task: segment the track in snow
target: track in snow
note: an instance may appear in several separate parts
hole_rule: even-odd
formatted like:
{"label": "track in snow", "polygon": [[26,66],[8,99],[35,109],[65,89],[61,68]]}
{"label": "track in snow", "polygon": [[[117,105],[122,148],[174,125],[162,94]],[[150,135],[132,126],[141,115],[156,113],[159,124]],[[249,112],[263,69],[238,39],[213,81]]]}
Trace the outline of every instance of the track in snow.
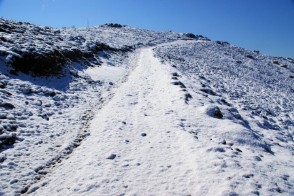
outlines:
{"label": "track in snow", "polygon": [[[35,193],[39,195],[68,195],[81,193],[97,195],[106,194],[121,194],[127,192],[132,194],[168,193],[184,193],[188,191],[196,192],[190,189],[195,186],[192,179],[195,178],[193,159],[190,152],[189,143],[194,141],[193,137],[179,129],[177,122],[179,118],[174,110],[180,110],[186,106],[179,87],[172,84],[171,76],[172,68],[162,64],[154,57],[152,48],[142,49],[137,62],[138,65],[123,85],[117,89],[113,98],[96,116],[90,126],[91,134],[74,153],[57,168],[43,181],[39,183],[40,188]],[[108,159],[111,154],[116,155],[115,159]]]}

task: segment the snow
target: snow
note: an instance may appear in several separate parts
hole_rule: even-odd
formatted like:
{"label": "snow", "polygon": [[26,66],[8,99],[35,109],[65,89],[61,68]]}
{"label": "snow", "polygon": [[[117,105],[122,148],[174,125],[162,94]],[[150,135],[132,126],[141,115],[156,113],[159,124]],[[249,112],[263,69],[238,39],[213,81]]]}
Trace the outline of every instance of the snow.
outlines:
{"label": "snow", "polygon": [[[24,190],[32,183],[41,179],[44,174],[47,167],[51,167],[72,152],[73,149],[77,147],[82,139],[88,136],[87,123],[93,116],[94,110],[100,107],[108,96],[112,96],[108,92],[112,85],[109,85],[110,77],[99,78],[99,80],[90,77],[94,75],[99,76],[94,72],[86,73],[91,67],[86,67],[83,62],[77,63],[70,63],[66,69],[63,76],[55,77],[34,77],[20,73],[16,76],[9,74],[10,67],[5,66],[5,61],[0,61],[1,73],[1,83],[5,84],[4,89],[1,89],[1,105],[8,104],[12,104],[12,109],[0,107],[1,125],[1,142],[12,134],[16,134],[16,140],[12,145],[1,147],[0,162],[0,195],[17,195],[20,191]],[[99,57],[103,65],[112,62],[112,83],[118,82],[126,76],[130,69],[128,62],[124,61],[125,56],[120,53],[110,55],[107,60],[103,56]]]}
{"label": "snow", "polygon": [[[170,66],[161,64],[153,55],[151,49],[142,49],[137,62],[137,68],[132,72],[127,81],[114,92],[114,97],[96,115],[90,126],[91,137],[87,138],[78,149],[43,181],[32,187],[35,195],[73,195],[78,194],[97,195],[119,195],[123,194],[138,195],[166,195],[187,195],[191,194],[220,195],[230,195],[238,193],[243,195],[256,194],[270,194],[287,190],[292,182],[293,166],[286,167],[291,160],[291,152],[282,151],[286,154],[279,154],[279,162],[275,161],[275,156],[265,150],[267,146],[258,133],[240,123],[235,123],[226,111],[228,108],[224,107],[220,110],[224,113],[224,119],[215,118],[211,116],[209,108],[214,108],[206,97],[192,91],[193,87],[201,84],[190,83],[188,78],[180,74],[180,81],[188,86],[185,92],[177,85],[173,85],[172,73],[178,71]],[[185,97],[186,92],[191,93],[192,98],[187,105]],[[288,180],[279,180],[279,185],[275,179],[284,178]],[[142,137],[143,132],[146,136]]]}
{"label": "snow", "polygon": [[120,67],[119,68],[112,66],[107,65],[109,64],[103,64],[102,66],[96,67],[91,67],[86,69],[85,72],[87,74],[91,77],[92,80],[97,81],[101,80],[109,82],[115,82],[115,83],[123,78],[125,73],[126,72],[124,68]]}
{"label": "snow", "polygon": [[[271,57],[234,46],[226,42],[212,41],[199,35],[192,39],[189,34],[170,32],[158,32],[133,28],[128,26],[114,27],[107,25],[80,29],[70,28],[56,29],[0,19],[0,191],[0,195],[18,195],[22,193],[34,195],[243,195],[294,195],[294,164],[293,160],[294,108],[293,86],[294,60],[289,58]],[[61,59],[63,72],[59,75],[39,76],[15,72],[11,63],[16,57],[22,59],[24,54],[34,54],[37,58],[52,54],[56,51],[66,55],[69,50],[83,55]]]}
{"label": "snow", "polygon": [[[171,84],[171,69],[159,63],[153,56],[151,49],[143,49],[138,60],[138,66],[131,74],[123,85],[117,89],[113,98],[95,117],[90,126],[91,137],[86,140],[74,154],[50,174],[49,181],[45,181],[46,185],[35,192],[36,195],[64,194],[68,195],[75,194],[90,194],[95,195],[128,193],[133,194],[188,193],[196,191],[189,188],[197,182],[191,181],[190,185],[186,186],[186,179],[194,179],[195,166],[189,156],[192,154],[189,143],[193,144],[194,140],[186,133],[178,128],[176,121],[179,121],[179,116],[170,110],[175,107],[175,110],[180,109],[186,105],[179,95],[180,89]],[[113,161],[108,160],[108,155],[116,155]],[[61,189],[56,189],[57,184]],[[102,172],[92,172],[98,170]]]}

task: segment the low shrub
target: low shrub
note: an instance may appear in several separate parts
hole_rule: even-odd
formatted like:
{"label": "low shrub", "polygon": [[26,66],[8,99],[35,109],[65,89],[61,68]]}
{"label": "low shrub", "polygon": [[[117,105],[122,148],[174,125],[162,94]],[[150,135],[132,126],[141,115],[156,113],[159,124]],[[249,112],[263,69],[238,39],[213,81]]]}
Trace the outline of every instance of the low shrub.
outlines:
{"label": "low shrub", "polygon": [[216,41],[216,43],[223,46],[231,44],[229,42],[225,41]]}
{"label": "low shrub", "polygon": [[124,25],[123,25],[116,23],[107,23],[104,25],[103,26],[117,28],[121,28],[126,26]]}

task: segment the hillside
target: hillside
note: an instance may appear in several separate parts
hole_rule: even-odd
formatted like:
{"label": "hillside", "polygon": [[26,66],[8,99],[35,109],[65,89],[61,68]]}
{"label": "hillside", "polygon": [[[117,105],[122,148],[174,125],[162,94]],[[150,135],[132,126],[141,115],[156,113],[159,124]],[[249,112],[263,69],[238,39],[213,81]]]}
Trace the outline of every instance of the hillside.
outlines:
{"label": "hillside", "polygon": [[235,46],[223,41],[213,41],[203,36],[189,33],[161,32],[140,29],[118,24],[107,24],[96,27],[82,28],[65,28],[59,29],[0,19],[0,187],[0,195],[18,195],[22,194],[43,195],[221,195],[294,195],[294,189],[294,60],[290,58],[272,57],[264,55],[257,51],[251,51]]}

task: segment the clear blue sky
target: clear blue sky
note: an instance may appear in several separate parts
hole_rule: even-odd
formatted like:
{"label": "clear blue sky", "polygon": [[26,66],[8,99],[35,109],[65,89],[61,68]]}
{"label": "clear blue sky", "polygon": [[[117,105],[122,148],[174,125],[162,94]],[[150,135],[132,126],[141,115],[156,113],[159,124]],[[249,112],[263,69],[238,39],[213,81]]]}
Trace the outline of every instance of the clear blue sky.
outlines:
{"label": "clear blue sky", "polygon": [[36,24],[58,27],[69,27],[74,26],[78,27],[93,26],[111,22],[125,24],[136,27],[153,30],[171,30],[179,32],[190,32],[206,36],[213,40],[225,40],[231,43],[251,50],[256,49],[266,54],[277,56],[291,57],[294,58],[294,0],[0,0],[0,17],[16,20],[27,21]]}

